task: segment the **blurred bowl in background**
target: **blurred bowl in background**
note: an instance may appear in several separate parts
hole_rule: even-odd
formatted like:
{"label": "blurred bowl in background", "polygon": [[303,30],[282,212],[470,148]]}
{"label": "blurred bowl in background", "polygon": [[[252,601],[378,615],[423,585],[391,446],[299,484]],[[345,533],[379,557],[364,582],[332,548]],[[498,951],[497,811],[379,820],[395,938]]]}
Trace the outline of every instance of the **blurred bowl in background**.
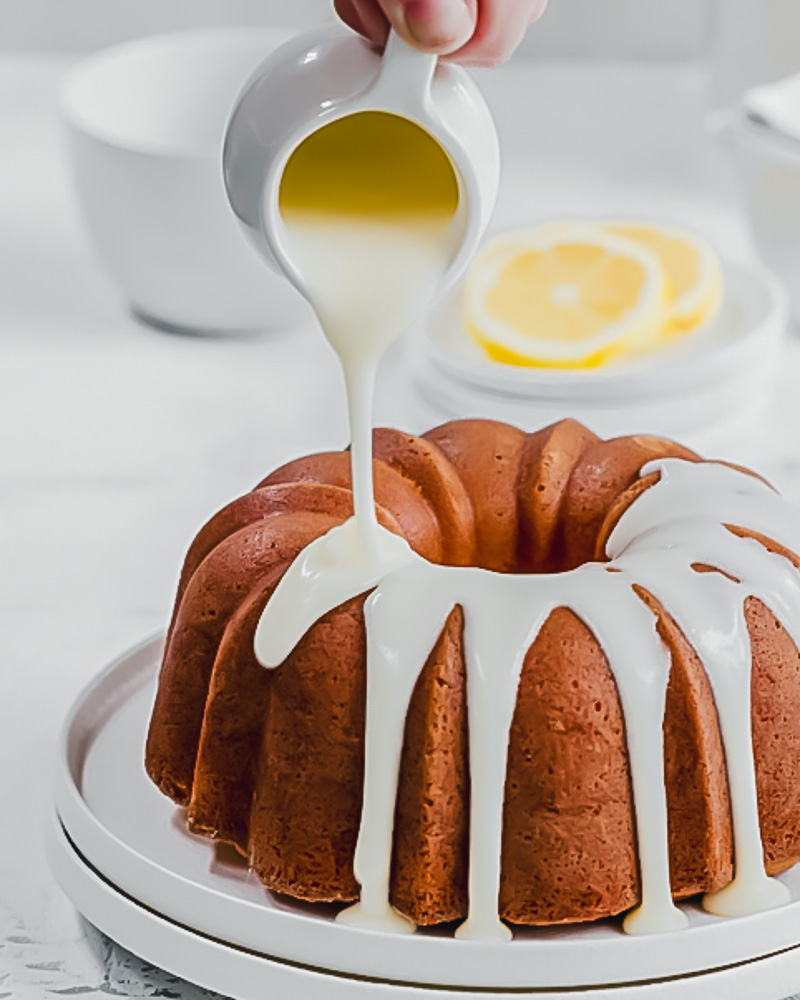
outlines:
{"label": "blurred bowl in background", "polygon": [[769,134],[771,130],[754,124],[741,123],[734,138],[748,225],[757,251],[762,260],[775,270],[787,284],[792,298],[792,312],[795,323],[800,323],[800,143]]}
{"label": "blurred bowl in background", "polygon": [[792,310],[795,321],[800,323],[800,74],[777,83],[748,90],[738,104],[729,109],[715,112],[708,116],[707,128],[731,150],[737,166],[748,225],[758,254],[786,283],[792,297]]}
{"label": "blurred bowl in background", "polygon": [[91,56],[70,72],[62,91],[62,108],[67,122],[71,158],[78,196],[88,228],[101,261],[138,316],[157,326],[185,332],[222,333],[281,328],[297,324],[310,316],[307,305],[289,283],[270,272],[243,236],[229,206],[222,178],[222,148],[226,125],[238,95],[265,57],[292,33],[262,28],[221,28],[158,36],[123,44]]}
{"label": "blurred bowl in background", "polygon": [[420,399],[429,419],[442,420],[467,416],[499,419],[531,431],[565,417],[578,419],[604,438],[638,432],[675,438],[703,452],[743,455],[745,439],[755,431],[771,392],[784,347],[788,316],[787,292],[771,273],[758,265],[725,262],[725,292],[719,314],[701,330],[660,351],[593,369],[563,370],[507,365],[491,360],[471,338],[463,326],[462,285],[440,304],[425,327],[409,341],[409,360]]}

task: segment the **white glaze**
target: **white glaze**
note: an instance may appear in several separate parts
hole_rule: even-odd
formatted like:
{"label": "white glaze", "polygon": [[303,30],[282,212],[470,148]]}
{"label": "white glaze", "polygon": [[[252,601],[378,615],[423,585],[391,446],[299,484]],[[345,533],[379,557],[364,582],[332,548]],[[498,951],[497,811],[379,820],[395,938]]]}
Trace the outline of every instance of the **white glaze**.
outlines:
{"label": "white glaze", "polygon": [[[372,926],[396,927],[398,919],[388,902],[394,808],[406,713],[415,682],[453,607],[464,609],[469,714],[471,790],[469,916],[457,936],[483,939],[510,936],[497,914],[505,772],[508,738],[523,659],[553,609],[568,607],[587,624],[605,652],[617,683],[626,725],[638,837],[642,903],[624,921],[628,933],[663,932],[683,927],[686,919],[671,901],[663,763],[663,719],[670,658],[656,631],[656,617],[632,589],[641,585],[671,614],[699,655],[715,693],[727,762],[733,814],[736,874],[732,884],[704,900],[710,911],[730,916],[778,905],[788,899],[784,886],[765,875],[758,820],[750,723],[750,643],[744,616],[745,598],[755,595],[778,616],[794,640],[800,643],[800,575],[789,560],[723,527],[727,523],[767,536],[793,552],[800,549],[800,527],[795,509],[759,480],[725,466],[669,459],[647,465],[643,473],[658,472],[661,478],[630,506],[608,540],[609,564],[590,563],[568,573],[525,576],[430,564],[382,527],[377,559],[353,561],[350,539],[357,528],[351,520],[310,545],[291,566],[266,609],[257,633],[256,654],[264,666],[278,666],[318,617],[352,597],[372,591],[365,604],[368,645],[367,744],[363,818],[354,865],[363,898],[345,917]],[[727,573],[697,573],[696,564],[707,564]]]}
{"label": "white glaze", "polygon": [[377,546],[371,463],[371,419],[375,379],[378,363],[390,345],[414,322],[432,299],[446,274],[454,253],[452,215],[409,215],[361,218],[338,213],[295,211],[283,214],[292,249],[311,302],[326,336],[341,361],[347,394],[351,440],[354,507],[361,530],[359,544]]}

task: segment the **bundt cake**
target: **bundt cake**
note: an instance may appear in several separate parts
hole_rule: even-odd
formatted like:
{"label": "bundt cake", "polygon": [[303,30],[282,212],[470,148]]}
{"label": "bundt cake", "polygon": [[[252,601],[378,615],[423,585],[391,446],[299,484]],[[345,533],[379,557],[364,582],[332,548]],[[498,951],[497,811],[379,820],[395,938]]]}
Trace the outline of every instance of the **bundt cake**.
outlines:
{"label": "bundt cake", "polygon": [[639,913],[703,892],[719,914],[782,901],[771,878],[800,858],[800,518],[766,483],[744,470],[702,460],[682,446],[649,436],[602,440],[576,422],[566,420],[531,435],[494,421],[461,419],[416,437],[386,428],[374,431],[374,481],[379,520],[398,545],[391,568],[374,579],[368,571],[310,598],[315,569],[332,561],[330,540],[353,513],[348,453],[317,454],[286,465],[212,518],[191,546],[182,572],[147,742],[146,767],[154,783],[187,811],[190,830],[233,844],[268,888],[309,901],[353,901],[362,885],[420,925],[459,920],[546,924],[594,920],[639,907]]}

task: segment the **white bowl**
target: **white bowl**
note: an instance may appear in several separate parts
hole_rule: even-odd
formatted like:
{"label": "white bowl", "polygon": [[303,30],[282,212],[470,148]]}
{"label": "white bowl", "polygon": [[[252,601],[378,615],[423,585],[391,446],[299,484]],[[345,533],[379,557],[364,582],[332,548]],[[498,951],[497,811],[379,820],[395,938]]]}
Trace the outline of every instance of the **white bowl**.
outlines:
{"label": "white bowl", "polygon": [[272,29],[222,28],[159,36],[120,45],[86,59],[69,74],[63,89],[62,100],[77,191],[88,228],[101,260],[137,314],[159,326],[197,332],[221,332],[283,327],[299,322],[309,315],[305,303],[289,284],[269,271],[241,233],[227,201],[222,178],[222,147],[226,125],[237,97],[252,74],[289,33]]}
{"label": "white bowl", "polygon": [[410,342],[410,360],[419,394],[437,419],[467,416],[495,418],[532,430],[567,416],[580,420],[604,437],[635,433],[651,433],[675,438],[706,452],[730,451],[735,440],[751,430],[766,402],[780,361],[788,320],[788,299],[782,284],[768,271],[758,265],[725,263],[725,298],[719,314],[700,332],[679,340],[671,347],[633,360],[586,371],[527,368],[502,364],[489,359],[464,329],[460,288],[442,302],[426,325]]}
{"label": "white bowl", "polygon": [[727,146],[733,154],[738,170],[746,217],[755,246],[761,258],[783,278],[792,294],[794,319],[800,323],[800,104],[800,73],[775,82],[752,88],[744,93],[738,103],[729,108],[711,112],[706,121],[707,129]]}
{"label": "white bowl", "polygon": [[774,129],[749,122],[743,116],[733,138],[747,219],[754,243],[761,258],[780,275],[787,285],[792,296],[792,309],[795,320],[800,322],[800,141],[785,137]]}

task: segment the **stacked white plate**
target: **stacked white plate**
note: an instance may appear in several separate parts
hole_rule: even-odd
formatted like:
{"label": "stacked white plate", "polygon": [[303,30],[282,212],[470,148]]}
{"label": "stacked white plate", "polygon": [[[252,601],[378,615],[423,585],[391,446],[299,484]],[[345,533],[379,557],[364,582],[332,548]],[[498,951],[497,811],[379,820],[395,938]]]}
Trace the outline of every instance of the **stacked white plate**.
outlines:
{"label": "stacked white plate", "polygon": [[725,268],[725,297],[719,313],[705,328],[656,353],[594,370],[560,370],[511,366],[490,360],[464,330],[460,287],[434,311],[429,323],[409,342],[410,360],[418,392],[436,420],[467,416],[499,419],[532,431],[565,417],[576,418],[604,437],[646,432],[673,438],[705,452],[729,452],[740,437],[751,432],[767,403],[780,360],[788,322],[788,301],[783,287],[769,271],[755,264],[726,263]]}
{"label": "stacked white plate", "polygon": [[66,722],[60,744],[53,812],[48,832],[49,855],[56,878],[86,918],[134,954],[194,983],[241,1000],[293,997],[297,1000],[418,1000],[423,996],[441,1000],[478,1000],[509,993],[523,1000],[710,1000],[779,1000],[800,989],[800,869],[783,876],[795,901],[785,908],[735,920],[721,920],[687,904],[690,928],[678,934],[633,938],[623,934],[616,920],[576,927],[518,930],[512,943],[457,942],[449,929],[406,937],[345,927],[334,921],[334,908],[299,904],[268,892],[232,851],[186,833],[184,817],[148,780],[143,765],[145,735],[154,694],[162,641],[156,637],[117,659],[81,694]]}

